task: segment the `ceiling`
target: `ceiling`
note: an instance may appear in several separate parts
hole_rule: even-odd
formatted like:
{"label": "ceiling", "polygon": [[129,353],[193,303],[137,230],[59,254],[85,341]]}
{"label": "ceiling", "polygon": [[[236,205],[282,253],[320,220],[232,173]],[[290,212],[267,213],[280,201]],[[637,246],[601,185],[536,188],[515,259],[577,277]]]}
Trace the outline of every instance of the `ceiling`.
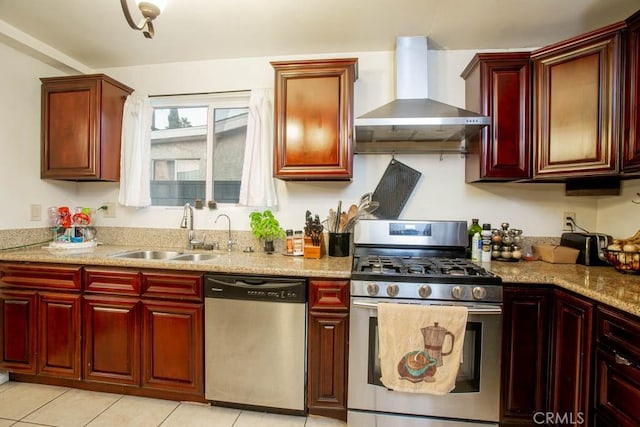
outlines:
{"label": "ceiling", "polygon": [[[154,39],[145,39],[141,32],[132,30],[126,22],[118,0],[0,0],[0,40],[11,45],[31,44],[48,51],[48,46],[91,69],[149,64],[213,59],[394,50],[395,37],[399,35],[427,35],[432,49],[489,49],[538,47],[568,38],[624,19],[640,8],[639,0],[316,0],[167,0],[167,6],[155,22],[156,35]],[[135,21],[141,17],[133,0],[128,0]]]}

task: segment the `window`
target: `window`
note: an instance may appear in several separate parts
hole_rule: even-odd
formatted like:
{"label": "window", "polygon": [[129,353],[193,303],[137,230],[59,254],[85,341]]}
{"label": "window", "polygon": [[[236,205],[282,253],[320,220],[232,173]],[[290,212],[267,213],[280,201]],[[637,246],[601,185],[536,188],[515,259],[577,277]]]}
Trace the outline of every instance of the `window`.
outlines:
{"label": "window", "polygon": [[235,93],[157,97],[152,98],[153,116],[151,138],[151,195],[152,205],[161,206],[181,206],[188,202],[193,204],[196,198],[205,201],[214,200],[219,203],[238,203],[246,140],[249,92]]}

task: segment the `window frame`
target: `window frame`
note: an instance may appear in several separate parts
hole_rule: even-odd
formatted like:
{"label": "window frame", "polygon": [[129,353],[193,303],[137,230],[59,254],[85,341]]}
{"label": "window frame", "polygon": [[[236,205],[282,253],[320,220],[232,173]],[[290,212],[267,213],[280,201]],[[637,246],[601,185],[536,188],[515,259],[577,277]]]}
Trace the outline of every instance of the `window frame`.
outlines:
{"label": "window frame", "polygon": [[[174,108],[207,107],[206,156],[205,196],[207,200],[215,200],[213,175],[214,175],[213,163],[214,159],[213,154],[215,150],[215,143],[214,139],[215,131],[215,109],[233,109],[244,108],[249,109],[250,91],[242,91],[222,92],[193,94],[165,95],[150,96],[150,104],[152,109],[161,108]],[[170,207],[173,205],[152,205],[159,207]],[[221,204],[237,205],[237,203],[222,202]],[[153,138],[150,137],[149,144],[151,145]],[[153,162],[148,166],[153,167]],[[153,175],[149,178],[153,181]]]}

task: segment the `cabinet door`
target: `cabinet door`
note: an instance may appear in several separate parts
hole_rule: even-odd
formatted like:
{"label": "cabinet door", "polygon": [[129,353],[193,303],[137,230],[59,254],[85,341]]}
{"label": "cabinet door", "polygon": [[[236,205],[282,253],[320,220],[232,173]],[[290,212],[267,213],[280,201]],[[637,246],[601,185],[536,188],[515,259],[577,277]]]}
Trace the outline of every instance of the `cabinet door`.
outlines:
{"label": "cabinet door", "polygon": [[310,279],[309,284],[309,300],[308,345],[307,349],[308,359],[307,404],[309,413],[339,419],[346,420],[347,360],[349,285],[349,280],[328,280]]}
{"label": "cabinet door", "polygon": [[36,374],[36,349],[37,293],[33,291],[25,291],[0,289],[0,326],[1,338],[0,343],[1,359],[0,366],[12,372],[18,372],[32,374]]}
{"label": "cabinet door", "polygon": [[356,78],[356,67],[357,59],[329,59],[327,60],[287,62],[272,62],[275,72],[275,124],[274,177],[284,179],[336,179],[347,180],[352,178],[353,160],[353,84]]}
{"label": "cabinet door", "polygon": [[204,364],[203,305],[201,304],[144,300],[142,306],[142,335],[143,351],[142,355],[143,375],[142,381],[143,387],[176,391],[200,395],[204,394]]}
{"label": "cabinet door", "polygon": [[95,180],[119,181],[120,142],[122,125],[122,115],[125,98],[133,90],[106,76],[99,75],[89,75],[47,78],[42,78],[42,138],[41,177],[51,179]]}
{"label": "cabinet door", "polygon": [[608,424],[623,427],[636,427],[640,419],[640,365],[628,357],[620,354],[606,346],[599,346],[596,353],[595,384],[595,408],[598,414],[606,414],[608,418],[614,419],[615,423]]}
{"label": "cabinet door", "polygon": [[568,41],[540,49],[532,54],[534,62],[534,141],[536,148],[534,178],[578,177],[616,174],[619,168],[618,153],[620,122],[620,96],[621,30],[625,24],[616,24]]}
{"label": "cabinet door", "polygon": [[83,303],[84,317],[84,379],[88,381],[107,382],[139,386],[140,382],[140,304],[138,298],[133,298],[110,296],[85,295]]}
{"label": "cabinet door", "polygon": [[310,312],[309,317],[308,340],[308,413],[346,420],[346,398],[347,366],[346,362],[348,325],[348,313],[344,312]]}
{"label": "cabinet door", "polygon": [[532,288],[527,285],[526,287],[504,287],[504,305],[502,361],[502,378],[501,425],[535,425],[532,414],[546,411],[548,367],[550,310],[551,290],[547,288]]}
{"label": "cabinet door", "polygon": [[76,379],[81,379],[81,309],[80,304],[81,298],[80,294],[71,294],[48,292],[41,292],[39,296],[39,357],[38,374],[59,377],[66,377]]}
{"label": "cabinet door", "polygon": [[466,109],[491,117],[491,124],[467,140],[469,153],[465,157],[467,182],[482,181],[501,181],[531,178],[531,142],[530,115],[531,93],[531,62],[529,53],[512,52],[514,53],[497,53],[477,54],[462,74],[466,87]]}
{"label": "cabinet door", "polygon": [[593,307],[591,303],[578,297],[557,289],[554,293],[554,325],[552,341],[551,374],[551,381],[549,411],[555,414],[566,414],[574,420],[583,419],[588,424],[589,417],[591,377],[593,314]]}
{"label": "cabinet door", "polygon": [[640,105],[638,104],[640,97],[640,11],[630,17],[628,21],[626,56],[624,114],[624,133],[622,141],[623,147],[622,168],[623,172],[636,172],[640,170]]}

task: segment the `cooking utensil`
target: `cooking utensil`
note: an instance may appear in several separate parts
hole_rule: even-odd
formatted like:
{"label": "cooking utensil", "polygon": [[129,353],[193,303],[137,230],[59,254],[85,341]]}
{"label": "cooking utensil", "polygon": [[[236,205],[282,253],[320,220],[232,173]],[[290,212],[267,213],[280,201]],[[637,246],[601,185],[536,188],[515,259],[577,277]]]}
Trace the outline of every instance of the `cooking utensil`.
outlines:
{"label": "cooking utensil", "polygon": [[385,171],[372,196],[372,201],[377,201],[380,205],[376,211],[376,217],[383,219],[397,219],[422,174],[420,172],[392,158]]}

